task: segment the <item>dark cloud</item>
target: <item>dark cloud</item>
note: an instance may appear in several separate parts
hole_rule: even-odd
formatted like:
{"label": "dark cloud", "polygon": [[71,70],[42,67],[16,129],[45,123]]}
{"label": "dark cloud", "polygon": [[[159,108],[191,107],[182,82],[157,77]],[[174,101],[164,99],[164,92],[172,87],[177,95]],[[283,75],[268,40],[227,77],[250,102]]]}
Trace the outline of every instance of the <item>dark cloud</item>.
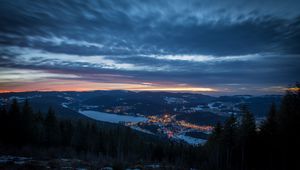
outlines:
{"label": "dark cloud", "polygon": [[[64,1],[60,2],[44,1],[2,1],[1,8],[1,43],[6,44],[21,45],[44,49],[54,52],[79,53],[92,55],[96,54],[159,53],[163,51],[170,53],[196,53],[220,55],[237,55],[278,50],[295,53],[299,46],[294,43],[299,37],[299,18],[293,17],[286,17],[282,11],[288,12],[292,9],[284,6],[278,6],[279,10],[273,10],[277,7],[270,6],[265,9],[258,8],[258,4],[252,3],[248,4],[239,3],[231,8],[228,3],[205,2],[199,3],[192,1],[186,4],[179,1],[148,1],[144,3],[137,1],[122,1],[122,3],[114,1],[93,1],[89,3],[80,1]],[[102,44],[103,48],[99,49],[92,46],[76,50],[80,44],[70,44],[63,42],[59,44],[42,40],[54,38],[66,37],[70,40],[83,41]],[[287,7],[299,6],[299,2],[295,4],[291,4]],[[300,14],[292,11],[292,16]],[[238,11],[238,7],[245,10]]]}
{"label": "dark cloud", "polygon": [[[100,1],[46,1],[0,1],[0,67],[40,69],[51,72],[58,71],[79,75],[89,81],[105,81],[97,76],[88,76],[99,74],[112,74],[129,76],[131,81],[168,81],[198,85],[235,84],[272,84],[281,85],[290,83],[298,78],[300,49],[300,2],[291,0],[283,1],[264,0],[244,1],[233,0],[227,1],[168,1],[164,0],[158,1],[112,1],[108,0]],[[255,56],[249,58],[249,54]]]}

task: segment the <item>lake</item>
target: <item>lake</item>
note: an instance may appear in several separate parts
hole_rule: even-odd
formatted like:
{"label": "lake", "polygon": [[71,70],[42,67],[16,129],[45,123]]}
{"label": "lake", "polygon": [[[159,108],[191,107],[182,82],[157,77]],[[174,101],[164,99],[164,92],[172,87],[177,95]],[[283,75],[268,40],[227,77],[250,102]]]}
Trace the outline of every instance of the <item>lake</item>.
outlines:
{"label": "lake", "polygon": [[132,116],[122,115],[108,113],[96,111],[86,110],[81,110],[78,112],[90,118],[101,121],[113,123],[128,122],[135,122],[133,123],[140,122],[144,122],[148,120],[147,118],[143,117]]}

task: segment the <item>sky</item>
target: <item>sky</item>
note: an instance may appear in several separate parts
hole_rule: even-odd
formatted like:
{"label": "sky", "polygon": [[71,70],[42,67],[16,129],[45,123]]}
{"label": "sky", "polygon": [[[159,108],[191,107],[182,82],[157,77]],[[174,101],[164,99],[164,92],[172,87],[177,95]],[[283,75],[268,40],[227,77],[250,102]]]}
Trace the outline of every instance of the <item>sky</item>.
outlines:
{"label": "sky", "polygon": [[111,90],[160,91],[196,92],[212,94],[281,94],[287,86],[300,80],[300,1],[296,0],[183,0],[110,0],[72,0],[59,1],[45,0],[41,1],[33,0],[0,0],[0,92],[37,91],[68,91]]}

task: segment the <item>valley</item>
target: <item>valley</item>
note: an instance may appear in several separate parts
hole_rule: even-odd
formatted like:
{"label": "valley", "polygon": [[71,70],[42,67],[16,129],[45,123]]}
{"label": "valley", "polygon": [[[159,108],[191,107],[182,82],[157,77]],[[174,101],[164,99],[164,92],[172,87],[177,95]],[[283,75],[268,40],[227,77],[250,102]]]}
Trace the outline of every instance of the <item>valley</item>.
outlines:
{"label": "valley", "polygon": [[58,113],[58,117],[75,119],[82,118],[89,118],[100,121],[105,122],[124,125],[140,132],[162,137],[166,137],[175,141],[182,141],[189,144],[194,145],[204,144],[212,130],[214,125],[218,122],[222,123],[232,114],[239,117],[241,113],[240,106],[247,105],[254,114],[258,123],[263,120],[267,111],[263,109],[268,107],[273,102],[278,103],[282,97],[277,95],[261,96],[251,96],[247,95],[214,97],[206,95],[189,93],[146,92],[118,91],[95,91],[91,92],[37,92],[15,93],[4,93],[0,95],[1,105],[7,105],[14,97],[21,102],[28,98],[32,105],[40,111],[45,111],[49,107],[53,107]]}
{"label": "valley", "polygon": [[14,97],[21,102],[28,98],[37,111],[46,111],[47,107],[52,107],[57,110],[59,116],[63,118],[70,118],[74,119],[86,117],[99,121],[120,124],[141,132],[157,136],[165,137],[175,141],[182,141],[189,144],[194,145],[204,144],[212,130],[214,125],[218,122],[222,123],[232,114],[238,117],[241,113],[240,108],[243,105],[248,105],[256,117],[257,122],[264,120],[264,116],[267,111],[259,108],[267,108],[272,102],[277,103],[281,100],[281,96],[253,96],[247,95],[214,97],[206,95],[189,93],[146,92],[118,91],[95,91],[91,92],[37,92],[15,93],[5,93],[0,95],[1,105],[7,105]]}

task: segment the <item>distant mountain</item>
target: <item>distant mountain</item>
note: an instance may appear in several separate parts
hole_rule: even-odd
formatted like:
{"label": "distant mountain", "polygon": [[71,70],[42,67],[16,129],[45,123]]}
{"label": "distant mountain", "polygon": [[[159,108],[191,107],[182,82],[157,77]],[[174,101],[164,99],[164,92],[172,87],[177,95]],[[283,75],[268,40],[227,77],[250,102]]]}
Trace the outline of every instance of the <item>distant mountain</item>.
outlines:
{"label": "distant mountain", "polygon": [[265,116],[271,103],[279,104],[281,96],[277,95],[270,95],[258,96],[244,95],[226,96],[214,97],[202,94],[184,93],[156,92],[135,92],[129,91],[115,90],[113,91],[100,91],[78,92],[31,92],[9,93],[4,93],[0,94],[0,105],[6,105],[13,98],[17,98],[21,101],[28,98],[34,107],[42,111],[47,110],[50,106],[54,108],[59,116],[70,118],[83,117],[78,112],[79,109],[91,109],[99,111],[105,111],[120,114],[158,115],[166,113],[174,114],[191,113],[202,111],[206,111],[206,114],[214,113],[212,117],[216,115],[228,117],[228,114],[239,114],[238,108],[243,105],[248,105],[255,116],[261,117]]}

